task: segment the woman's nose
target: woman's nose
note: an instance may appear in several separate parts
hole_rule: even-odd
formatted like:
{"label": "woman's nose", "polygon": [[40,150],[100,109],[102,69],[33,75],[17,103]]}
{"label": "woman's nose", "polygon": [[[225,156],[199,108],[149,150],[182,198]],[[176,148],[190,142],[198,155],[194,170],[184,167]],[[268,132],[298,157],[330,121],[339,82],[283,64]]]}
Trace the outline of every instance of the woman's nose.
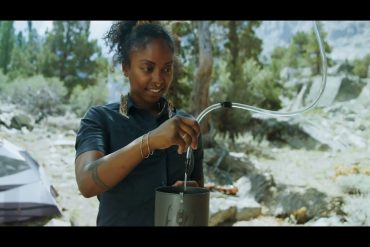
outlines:
{"label": "woman's nose", "polygon": [[158,87],[162,84],[163,78],[162,80],[161,72],[159,71],[157,71],[153,73],[153,77],[152,77],[154,84]]}
{"label": "woman's nose", "polygon": [[155,84],[156,87],[160,87],[161,85],[162,84],[158,81],[156,81]]}

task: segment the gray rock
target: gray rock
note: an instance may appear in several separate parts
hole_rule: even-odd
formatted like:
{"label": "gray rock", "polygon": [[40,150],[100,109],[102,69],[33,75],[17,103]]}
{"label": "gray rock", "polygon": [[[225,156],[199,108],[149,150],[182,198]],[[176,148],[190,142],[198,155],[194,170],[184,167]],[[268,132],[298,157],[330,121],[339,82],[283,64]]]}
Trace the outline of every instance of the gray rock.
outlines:
{"label": "gray rock", "polygon": [[31,123],[31,118],[28,116],[24,114],[19,114],[14,116],[13,116],[11,120],[11,124],[10,127],[13,128],[20,130],[22,127],[26,127],[28,130],[32,130],[33,129],[33,125]]}

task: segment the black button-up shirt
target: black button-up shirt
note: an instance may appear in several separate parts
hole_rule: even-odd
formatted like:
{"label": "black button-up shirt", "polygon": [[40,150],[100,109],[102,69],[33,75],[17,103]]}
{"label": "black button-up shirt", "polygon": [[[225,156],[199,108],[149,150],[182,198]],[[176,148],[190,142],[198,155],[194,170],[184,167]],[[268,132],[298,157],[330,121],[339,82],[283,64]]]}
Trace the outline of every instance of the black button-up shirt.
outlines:
{"label": "black button-up shirt", "polygon": [[[100,202],[97,223],[98,226],[114,225],[127,226],[154,226],[155,189],[161,186],[166,186],[171,185],[178,180],[184,180],[185,165],[186,153],[179,155],[177,152],[177,145],[164,150],[155,150],[153,154],[143,161],[132,170],[130,174],[126,177],[113,188],[99,195],[98,198]],[[182,111],[173,112],[169,111],[167,101],[163,98],[161,98],[162,111],[159,115],[155,116],[146,111],[135,106],[132,100],[128,97],[127,108],[127,116],[122,115],[119,111],[119,104],[115,103],[102,106],[92,106],[82,119],[76,140],[76,157],[85,152],[95,150],[100,151],[107,155],[116,151],[130,143],[140,136],[156,128],[170,117],[175,115],[190,116]],[[198,180],[203,179],[203,151],[201,139],[199,137],[198,149],[193,152],[193,171],[188,180]],[[126,162],[122,159],[122,163]]]}

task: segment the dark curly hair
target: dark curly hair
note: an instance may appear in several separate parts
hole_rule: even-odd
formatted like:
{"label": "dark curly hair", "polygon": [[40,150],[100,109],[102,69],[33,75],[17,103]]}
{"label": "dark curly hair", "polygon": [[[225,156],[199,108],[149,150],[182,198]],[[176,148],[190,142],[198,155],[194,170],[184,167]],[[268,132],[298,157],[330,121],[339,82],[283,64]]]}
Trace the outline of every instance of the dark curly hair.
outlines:
{"label": "dark curly hair", "polygon": [[107,33],[104,38],[106,43],[110,48],[110,52],[114,50],[113,63],[120,63],[124,65],[130,65],[130,55],[133,49],[139,49],[143,48],[150,42],[155,39],[161,39],[166,42],[172,53],[175,53],[175,48],[173,39],[170,33],[162,26],[160,24],[147,21],[120,21],[113,24],[110,29]]}

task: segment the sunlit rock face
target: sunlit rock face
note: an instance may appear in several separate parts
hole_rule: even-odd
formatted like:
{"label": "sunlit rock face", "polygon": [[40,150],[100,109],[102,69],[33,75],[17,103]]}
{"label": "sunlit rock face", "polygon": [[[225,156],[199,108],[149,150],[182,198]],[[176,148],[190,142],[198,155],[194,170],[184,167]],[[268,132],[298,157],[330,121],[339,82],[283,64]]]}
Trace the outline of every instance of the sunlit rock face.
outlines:
{"label": "sunlit rock face", "polygon": [[[370,40],[370,21],[322,21],[324,31],[327,33],[327,40],[329,44],[333,49],[330,55],[331,58],[335,60],[346,60],[344,59],[352,60],[356,58],[363,58],[366,54],[370,53],[370,46],[368,45]],[[313,26],[313,21],[281,21],[263,21],[260,27],[256,30],[256,34],[263,40],[263,56],[269,56],[272,50],[278,46],[282,46],[286,47],[291,41],[293,36],[299,31],[303,31],[312,30]]]}

